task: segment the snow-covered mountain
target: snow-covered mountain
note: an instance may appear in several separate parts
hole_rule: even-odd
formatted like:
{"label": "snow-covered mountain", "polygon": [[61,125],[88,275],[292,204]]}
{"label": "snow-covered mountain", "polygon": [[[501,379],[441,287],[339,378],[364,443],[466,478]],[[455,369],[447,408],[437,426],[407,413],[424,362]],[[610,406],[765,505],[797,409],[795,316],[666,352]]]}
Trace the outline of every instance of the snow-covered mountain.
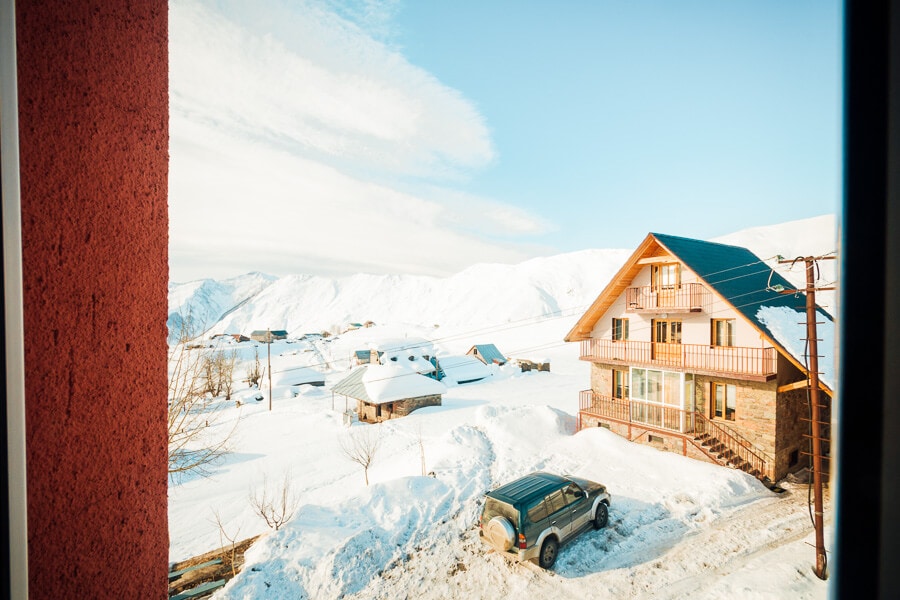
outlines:
{"label": "snow-covered mountain", "polygon": [[[169,286],[169,328],[173,336],[179,332],[185,319],[189,317],[193,334],[209,336],[218,333],[248,333],[254,329],[286,329],[291,336],[339,328],[350,322],[402,323],[446,327],[484,327],[562,313],[578,313],[588,307],[634,249],[591,249],[528,260],[517,265],[477,264],[447,278],[411,275],[383,275],[361,274],[338,278],[304,275],[278,277],[254,273],[222,281],[203,280]],[[836,220],[833,214],[813,218],[744,230],[711,240],[747,247],[799,286],[804,284],[804,270],[800,267],[777,266],[777,258],[827,254],[836,250]],[[834,282],[835,261],[822,262],[822,282]],[[833,310],[833,295],[823,294],[818,303]]]}

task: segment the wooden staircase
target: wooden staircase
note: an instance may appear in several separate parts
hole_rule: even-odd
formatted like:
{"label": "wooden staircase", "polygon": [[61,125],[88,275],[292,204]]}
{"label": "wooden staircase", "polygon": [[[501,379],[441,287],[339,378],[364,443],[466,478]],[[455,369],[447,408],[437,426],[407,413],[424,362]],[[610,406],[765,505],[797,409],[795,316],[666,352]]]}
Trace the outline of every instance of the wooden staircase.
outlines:
{"label": "wooden staircase", "polygon": [[716,463],[741,470],[755,477],[772,490],[776,487],[770,476],[770,472],[773,465],[771,460],[767,460],[763,452],[756,448],[747,440],[735,432],[726,427],[708,419],[701,414],[695,412],[695,430],[692,438],[688,438],[695,446]]}

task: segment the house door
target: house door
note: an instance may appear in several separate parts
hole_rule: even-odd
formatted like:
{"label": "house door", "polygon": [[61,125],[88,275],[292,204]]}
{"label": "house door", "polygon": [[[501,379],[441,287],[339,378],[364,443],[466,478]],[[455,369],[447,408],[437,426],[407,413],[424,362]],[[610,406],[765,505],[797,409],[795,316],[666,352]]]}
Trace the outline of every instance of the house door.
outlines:
{"label": "house door", "polygon": [[652,285],[657,297],[656,307],[672,307],[676,306],[676,294],[677,290],[680,286],[680,272],[678,263],[664,264],[654,265],[652,271]]}
{"label": "house door", "polygon": [[652,324],[653,360],[670,364],[681,364],[682,360],[682,349],[681,344],[682,322],[678,319],[653,319]]}

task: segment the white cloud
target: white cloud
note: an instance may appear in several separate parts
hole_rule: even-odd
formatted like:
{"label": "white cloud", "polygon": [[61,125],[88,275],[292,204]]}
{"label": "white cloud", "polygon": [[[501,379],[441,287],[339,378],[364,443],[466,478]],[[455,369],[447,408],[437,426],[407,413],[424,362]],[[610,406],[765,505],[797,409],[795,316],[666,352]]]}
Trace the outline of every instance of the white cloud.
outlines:
{"label": "white cloud", "polygon": [[[460,93],[447,87],[353,24],[313,1],[292,7],[274,2],[265,6],[223,2],[215,6],[196,0],[175,0],[170,7],[170,275],[173,280],[229,276],[253,270],[281,273],[407,272],[447,276],[476,261],[517,262],[530,254],[506,238],[545,232],[550,225],[516,207],[455,191],[447,185],[492,162],[495,153],[482,116]],[[393,5],[375,3],[360,17],[384,21]]]}

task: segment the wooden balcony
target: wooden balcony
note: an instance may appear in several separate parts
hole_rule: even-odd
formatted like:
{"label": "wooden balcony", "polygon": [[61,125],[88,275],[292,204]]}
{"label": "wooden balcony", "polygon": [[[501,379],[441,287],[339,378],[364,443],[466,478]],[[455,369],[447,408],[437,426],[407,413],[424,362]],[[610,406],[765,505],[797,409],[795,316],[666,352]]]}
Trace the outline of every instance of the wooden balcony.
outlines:
{"label": "wooden balcony", "polygon": [[628,426],[630,440],[632,428],[642,431],[656,431],[683,439],[685,444],[690,443],[718,463],[739,468],[765,481],[773,476],[774,461],[737,432],[718,421],[711,420],[697,411],[689,411],[673,406],[637,400],[613,398],[590,390],[582,390],[579,395],[579,424],[582,413]]}
{"label": "wooden balcony", "polygon": [[712,295],[704,285],[697,283],[687,283],[668,289],[662,289],[652,286],[635,287],[627,288],[625,292],[626,306],[626,312],[649,313],[657,314],[662,313],[670,313],[709,312],[712,301]]}
{"label": "wooden balcony", "polygon": [[581,360],[636,366],[642,366],[712,375],[723,375],[752,380],[767,381],[776,375],[777,351],[773,348],[760,348],[661,343],[634,341],[617,341],[601,339],[590,339],[581,341],[580,356]]}

